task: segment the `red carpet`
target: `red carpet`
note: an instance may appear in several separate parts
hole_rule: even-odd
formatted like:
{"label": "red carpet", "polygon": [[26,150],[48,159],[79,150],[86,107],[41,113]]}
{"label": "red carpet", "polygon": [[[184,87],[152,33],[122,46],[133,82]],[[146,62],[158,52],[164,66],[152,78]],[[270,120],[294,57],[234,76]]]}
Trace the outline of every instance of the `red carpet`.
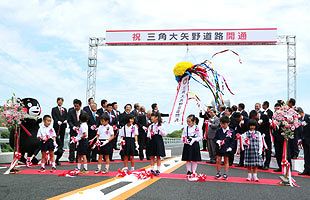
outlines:
{"label": "red carpet", "polygon": [[[45,172],[43,173],[38,171],[38,169],[34,169],[30,168],[21,170],[18,174],[29,175],[55,175],[57,176],[66,172],[70,170],[57,170],[53,173],[50,172],[50,168],[47,167]],[[107,174],[103,174],[99,173],[100,174],[94,174],[94,171],[90,171],[86,174],[84,174],[82,173],[77,176],[102,176],[113,177],[117,175],[117,171],[112,171]]]}
{"label": "red carpet", "polygon": [[[272,171],[275,169],[270,169],[266,170],[258,169],[258,172],[268,173],[281,175],[283,173],[281,172],[276,172]],[[292,176],[300,177],[305,178],[310,178],[310,176],[302,175],[298,175],[299,172],[293,171],[292,174]],[[234,166],[230,166],[230,169],[236,169],[243,170],[247,170],[247,168],[243,167],[239,167],[232,165]],[[215,168],[216,164],[213,164],[204,162],[198,162],[198,164],[205,165],[214,166]]]}
{"label": "red carpet", "polygon": [[[280,180],[278,179],[260,179],[260,181],[258,182],[248,181],[247,182],[245,177],[229,177],[228,180],[220,180],[214,179],[214,175],[210,176],[207,175],[207,182],[221,182],[236,183],[247,184],[251,184],[270,185],[279,185]],[[175,179],[179,179],[186,180],[187,178],[185,174],[167,174],[163,173],[159,175],[160,178]]]}
{"label": "red carpet", "polygon": [[[229,176],[228,180],[220,180],[214,179],[213,175],[208,176],[207,174],[207,178],[206,181],[209,182],[221,182],[234,183],[247,184],[268,185],[278,186],[280,181],[279,179],[266,179],[262,178],[259,182],[248,181],[247,182],[245,177],[237,177]],[[48,167],[47,167],[45,172],[43,173],[38,171],[38,169],[30,168],[25,169],[21,170],[18,174],[27,175],[52,175],[57,176],[69,171],[70,170],[57,170],[53,173],[50,172],[50,168]],[[162,173],[157,177],[167,179],[188,180],[185,174]],[[103,174],[99,173],[100,174],[94,174],[94,171],[90,171],[86,174],[82,173],[77,176],[94,177],[92,176],[102,177],[114,177],[116,176],[118,172],[116,171],[111,171],[107,174]]]}
{"label": "red carpet", "polygon": [[[67,161],[65,162],[61,162],[61,165],[65,166],[76,165],[75,161],[74,163],[71,163]],[[149,163],[150,161],[145,159],[142,161],[138,159],[135,159],[135,163]],[[124,162],[120,160],[115,160],[112,162],[109,163],[111,164],[116,163],[120,163]],[[3,167],[8,167],[11,165],[9,164],[1,164],[0,166]],[[87,163],[90,164],[97,164],[97,162],[89,162],[91,163]],[[20,164],[22,165],[18,165],[21,166],[25,166],[25,164]]]}

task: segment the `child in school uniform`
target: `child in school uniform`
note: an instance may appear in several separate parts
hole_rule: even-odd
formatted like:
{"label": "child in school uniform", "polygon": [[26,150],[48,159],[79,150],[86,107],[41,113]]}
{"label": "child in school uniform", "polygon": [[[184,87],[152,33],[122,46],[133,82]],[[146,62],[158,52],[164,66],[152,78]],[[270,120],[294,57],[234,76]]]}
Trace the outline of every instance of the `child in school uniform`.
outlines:
{"label": "child in school uniform", "polygon": [[[226,116],[224,116],[220,118],[220,127],[217,131],[215,135],[214,140],[216,143],[216,167],[217,173],[214,179],[218,179],[222,178],[223,180],[227,180],[228,178],[229,162],[229,158],[233,152],[234,143],[235,138],[235,134],[233,130],[229,128],[230,119]],[[221,162],[223,157],[224,159],[224,173],[222,177],[221,173]]]}
{"label": "child in school uniform", "polygon": [[[166,132],[164,130],[162,126],[162,121],[161,116],[159,112],[153,112],[151,115],[151,120],[152,124],[149,126],[147,136],[150,139],[147,151],[149,152],[151,167],[151,173],[157,176],[160,174],[161,162],[161,157],[165,157],[166,156],[165,152],[165,148],[162,136],[166,136]],[[156,171],[154,167],[155,165],[155,157],[156,159],[157,168]]]}
{"label": "child in school uniform", "polygon": [[76,135],[77,145],[77,149],[78,161],[76,171],[80,172],[81,170],[81,164],[83,164],[83,168],[82,172],[84,173],[88,173],[87,161],[87,157],[86,156],[88,153],[88,127],[87,122],[89,117],[87,116],[89,115],[82,113],[79,118],[81,123],[78,133],[77,137]]}
{"label": "child in school uniform", "polygon": [[257,171],[258,167],[263,166],[263,162],[262,155],[263,145],[262,136],[260,132],[256,130],[257,124],[256,120],[251,119],[253,120],[249,120],[249,131],[241,135],[245,151],[245,160],[244,164],[248,169],[248,176],[246,180],[249,181],[253,181],[258,182],[259,180],[257,175]]}
{"label": "child in school uniform", "polygon": [[97,141],[99,144],[99,152],[98,167],[94,174],[96,174],[100,173],[103,157],[104,156],[106,163],[105,169],[102,172],[102,174],[105,174],[109,172],[110,159],[109,156],[111,153],[113,148],[111,143],[110,143],[114,138],[114,134],[113,127],[110,125],[109,124],[110,119],[109,115],[105,114],[100,117],[100,122],[101,124],[98,129],[97,134]]}
{"label": "child in school uniform", "polygon": [[51,125],[51,122],[52,120],[50,115],[45,115],[43,118],[43,123],[40,127],[37,134],[38,139],[41,141],[41,149],[42,157],[41,164],[41,168],[39,172],[45,172],[45,165],[47,161],[49,154],[50,160],[51,164],[52,162],[52,167],[51,172],[53,172],[56,170],[56,166],[54,156],[54,148],[57,147],[56,140],[56,134],[54,129]]}
{"label": "child in school uniform", "polygon": [[134,118],[134,116],[130,114],[131,115],[127,115],[125,120],[126,124],[120,129],[119,130],[119,135],[121,138],[121,156],[123,156],[124,160],[124,166],[123,171],[128,171],[128,162],[130,159],[131,163],[131,171],[135,170],[134,156],[135,152],[139,148],[138,141],[138,129],[136,125],[134,125],[135,116]]}
{"label": "child in school uniform", "polygon": [[187,176],[196,175],[197,163],[199,161],[201,161],[201,157],[200,150],[199,141],[202,140],[202,133],[198,126],[197,127],[198,122],[198,118],[195,117],[195,115],[189,115],[187,118],[187,126],[183,129],[182,136],[182,140],[184,144],[182,156],[182,161],[186,161],[186,164]]}

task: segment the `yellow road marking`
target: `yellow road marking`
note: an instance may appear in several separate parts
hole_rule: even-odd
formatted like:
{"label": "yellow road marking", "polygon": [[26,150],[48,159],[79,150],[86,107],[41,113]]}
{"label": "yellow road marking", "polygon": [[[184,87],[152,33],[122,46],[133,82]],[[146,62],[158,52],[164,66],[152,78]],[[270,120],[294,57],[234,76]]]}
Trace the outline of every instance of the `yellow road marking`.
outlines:
{"label": "yellow road marking", "polygon": [[115,177],[108,179],[100,182],[89,185],[72,191],[56,196],[48,199],[49,200],[57,200],[74,194],[77,193],[81,192],[88,189],[91,189],[98,186],[111,182],[117,179],[118,178]]}
{"label": "yellow road marking", "polygon": [[[58,200],[65,197],[81,192],[88,189],[91,189],[98,186],[111,182],[117,179],[117,177],[114,177],[103,181],[92,184],[78,189],[73,190],[69,192],[58,195],[54,197],[52,197],[46,200]],[[141,168],[148,168],[152,166],[148,165],[144,167]]]}
{"label": "yellow road marking", "polygon": [[[83,191],[90,189],[109,183],[119,178],[116,177],[115,177],[96,183],[77,189],[58,195],[54,197],[49,198],[48,200],[56,200],[60,199],[79,193],[83,193]],[[112,199],[124,199],[128,198],[133,195],[147,187],[159,180],[161,178],[155,177],[152,179],[150,179],[123,193],[118,196],[118,197]],[[165,171],[165,173],[170,173],[177,169],[186,163],[182,161],[175,166]],[[149,165],[142,168],[146,168],[152,167]],[[169,158],[171,159],[167,159],[166,162],[172,159],[174,158]]]}
{"label": "yellow road marking", "polygon": [[[155,177],[152,179],[150,179],[145,182],[141,183],[141,184],[125,192],[114,198],[112,199],[115,200],[121,200],[126,199],[132,196],[142,190],[154,183],[161,179],[159,178]],[[170,173],[174,171],[186,163],[183,161],[178,164],[170,169],[164,172],[166,173]]]}

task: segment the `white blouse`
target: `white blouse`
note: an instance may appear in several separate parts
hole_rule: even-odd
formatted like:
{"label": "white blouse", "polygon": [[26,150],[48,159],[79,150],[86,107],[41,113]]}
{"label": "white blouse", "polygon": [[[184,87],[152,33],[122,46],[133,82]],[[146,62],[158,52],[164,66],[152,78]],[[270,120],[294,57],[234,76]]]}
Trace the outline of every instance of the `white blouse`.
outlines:
{"label": "white blouse", "polygon": [[107,140],[108,139],[114,135],[113,127],[111,125],[107,124],[106,126],[102,125],[99,126],[97,133],[98,136],[99,134],[99,139],[103,139]]}
{"label": "white blouse", "polygon": [[131,137],[133,138],[138,135],[138,130],[137,126],[133,125],[132,125],[128,127],[127,124],[120,129],[119,130],[119,136],[122,137]]}
{"label": "white blouse", "polygon": [[84,138],[88,138],[88,126],[86,122],[82,123],[81,123],[77,137],[78,138],[82,138],[84,134],[85,133],[86,133],[86,137]]}
{"label": "white blouse", "polygon": [[166,136],[167,134],[165,130],[164,131],[163,127],[158,125],[158,123],[154,124],[156,123],[152,123],[148,128],[148,130],[147,137],[151,137],[151,135],[153,135],[158,134],[162,136]]}
{"label": "white blouse", "polygon": [[202,132],[200,128],[196,125],[192,126],[193,127],[188,126],[184,127],[182,134],[183,137],[188,137],[186,136],[197,138],[197,140],[201,140],[203,138],[202,136]]}

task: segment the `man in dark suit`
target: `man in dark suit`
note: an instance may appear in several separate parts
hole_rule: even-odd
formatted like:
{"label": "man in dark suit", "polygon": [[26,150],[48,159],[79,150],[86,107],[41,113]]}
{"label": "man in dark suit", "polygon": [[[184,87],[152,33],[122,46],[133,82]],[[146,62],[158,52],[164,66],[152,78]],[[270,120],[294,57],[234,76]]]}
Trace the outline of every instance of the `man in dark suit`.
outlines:
{"label": "man in dark suit", "polygon": [[245,105],[243,103],[239,103],[238,106],[238,110],[244,118],[249,118],[248,113],[243,109],[245,109]]}
{"label": "man in dark suit", "polygon": [[152,112],[158,112],[160,113],[161,117],[169,117],[169,114],[165,114],[161,113],[159,111],[158,104],[157,103],[153,103],[151,106],[152,110]]}
{"label": "man in dark suit", "polygon": [[[284,138],[282,134],[281,135],[282,131],[278,128],[280,127],[274,127],[274,130],[273,128],[272,133],[274,140],[275,155],[278,167],[278,169],[273,170],[276,172],[281,172],[282,170],[281,166],[283,150]],[[274,106],[274,108],[275,112],[281,108],[282,104],[282,103],[278,101]],[[290,164],[291,164],[291,154],[289,149],[288,147],[287,155],[287,159]]]}
{"label": "man in dark suit", "polygon": [[88,113],[91,113],[91,104],[94,103],[95,103],[93,98],[89,98],[88,101],[88,105],[83,108],[84,111]]}
{"label": "man in dark suit", "polygon": [[[110,119],[109,124],[113,127],[117,127],[117,119],[113,112],[113,107],[111,103],[108,103],[104,114],[110,117]],[[114,149],[113,147],[110,155],[110,161],[114,161],[113,158],[113,149]],[[114,138],[111,142],[111,144],[114,144],[115,141],[113,141],[118,139],[116,138]]]}
{"label": "man in dark suit", "polygon": [[[236,134],[238,134],[238,133],[242,135],[243,134],[247,131],[248,131],[248,123],[249,119],[245,117],[240,113],[237,113],[235,114],[237,125],[235,129]],[[239,165],[237,166],[241,167],[244,167],[244,151],[241,151],[240,149],[240,158]]]}
{"label": "man in dark suit", "polygon": [[57,106],[53,108],[52,109],[51,113],[53,120],[53,127],[56,132],[56,140],[58,147],[56,152],[55,153],[56,157],[57,156],[55,161],[57,165],[61,165],[59,161],[62,156],[64,151],[63,149],[64,145],[64,141],[65,133],[67,126],[67,112],[66,108],[62,107],[64,99],[62,97],[58,97],[57,100]]}
{"label": "man in dark suit", "polygon": [[140,107],[139,103],[135,103],[134,106],[134,110],[131,111],[131,114],[135,117],[135,121],[137,121],[137,117],[139,113]]}
{"label": "man in dark suit", "polygon": [[270,121],[271,121],[273,116],[273,112],[269,109],[269,103],[270,102],[266,101],[262,103],[263,110],[264,111],[260,112],[259,126],[258,130],[262,133],[260,134],[264,134],[265,136],[264,138],[268,149],[266,149],[264,150],[265,160],[264,165],[262,169],[267,170],[269,169],[269,167],[271,159],[272,147],[272,143],[270,133]]}
{"label": "man in dark suit", "polygon": [[298,134],[298,143],[301,144],[302,144],[304,153],[304,168],[303,172],[299,173],[299,175],[306,175],[310,176],[310,116],[309,114],[305,114],[302,108],[298,107],[297,110],[301,117],[300,119],[301,123]]}
{"label": "man in dark suit", "polygon": [[[98,114],[97,113],[97,104],[95,103],[91,103],[90,106],[90,110],[86,109],[89,117],[89,119],[87,123],[88,125],[88,139],[90,140],[94,139],[97,133],[97,128],[99,127],[100,123],[100,119]],[[87,157],[88,161],[95,162],[97,162],[97,148],[93,149],[92,150],[90,146],[88,150],[89,151]],[[96,142],[96,140],[93,141]]]}
{"label": "man in dark suit", "polygon": [[207,149],[207,139],[206,137],[208,130],[209,127],[208,126],[209,121],[208,121],[210,117],[209,113],[208,113],[212,107],[210,106],[208,106],[204,114],[203,115],[201,110],[199,113],[199,117],[204,119],[202,127],[203,137],[203,149],[201,150],[206,151]]}
{"label": "man in dark suit", "polygon": [[119,110],[118,112],[118,106],[117,102],[113,102],[112,105],[113,110],[112,111],[112,115],[115,116],[115,120],[116,126],[114,129],[114,138],[111,142],[112,146],[115,150],[119,150],[119,148],[117,146],[118,133],[118,129],[120,128],[119,122],[120,114],[121,114]]}
{"label": "man in dark suit", "polygon": [[219,119],[223,116],[225,115],[226,106],[222,105],[220,106],[219,107],[219,111],[217,115],[217,116]]}
{"label": "man in dark suit", "polygon": [[[295,130],[294,133],[294,138],[289,140],[289,147],[291,154],[291,158],[293,159],[297,159],[299,154],[298,140],[297,137],[297,130]],[[293,109],[296,109],[295,104],[296,106],[296,100],[292,98],[290,98],[287,103],[288,106]]]}
{"label": "man in dark suit", "polygon": [[120,128],[124,126],[125,124],[126,126],[126,122],[129,115],[132,115],[130,114],[132,110],[132,105],[130,104],[126,104],[124,107],[124,111],[120,116],[119,120],[119,124]]}
{"label": "man in dark suit", "polygon": [[68,122],[70,130],[70,135],[69,154],[69,162],[73,163],[76,158],[75,153],[76,149],[76,145],[75,143],[71,143],[71,137],[74,136],[74,137],[77,136],[77,132],[79,128],[80,124],[80,120],[79,119],[80,115],[84,113],[86,114],[86,112],[81,109],[82,103],[80,100],[76,99],[74,99],[73,103],[74,107],[69,109],[68,114]]}
{"label": "man in dark suit", "polygon": [[108,103],[107,100],[103,99],[102,101],[101,99],[101,106],[100,110],[99,108],[97,112],[100,117],[105,111]]}
{"label": "man in dark suit", "polygon": [[147,135],[147,130],[146,130],[148,126],[147,122],[147,118],[145,108],[144,106],[141,106],[137,118],[137,123],[136,123],[138,127],[138,132],[139,132],[138,136],[139,152],[139,156],[140,160],[142,160],[144,159],[144,155],[143,150],[146,149]]}
{"label": "man in dark suit", "polygon": [[[236,121],[235,115],[236,115],[232,108],[228,107],[225,110],[225,116],[229,117],[230,121],[229,126],[230,129],[235,130],[236,130],[236,128],[238,124],[237,119]],[[234,147],[232,151],[234,152],[229,156],[229,166],[232,166],[233,165],[234,157],[235,152],[236,154],[237,147],[237,143],[235,140],[235,144],[234,142],[233,147]],[[237,108],[235,105],[235,110],[236,112]]]}

